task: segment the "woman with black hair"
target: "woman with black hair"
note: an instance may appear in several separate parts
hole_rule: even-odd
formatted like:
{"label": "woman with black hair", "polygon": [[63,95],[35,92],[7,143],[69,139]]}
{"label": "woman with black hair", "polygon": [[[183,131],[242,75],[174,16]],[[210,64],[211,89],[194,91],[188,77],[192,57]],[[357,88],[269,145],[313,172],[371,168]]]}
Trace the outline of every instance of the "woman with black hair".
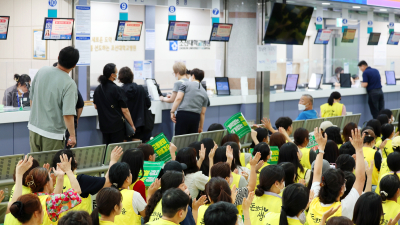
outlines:
{"label": "woman with black hair", "polygon": [[[218,148],[217,144],[215,143],[213,139],[209,138],[205,138],[199,142],[198,142],[200,146],[201,149],[201,145],[203,144],[205,151],[205,157],[202,163],[201,164],[200,169],[205,176],[209,176],[209,170],[210,166],[209,165],[209,157],[207,157],[214,148]],[[200,148],[197,152],[197,148],[196,151],[199,156],[200,150]],[[191,146],[189,145],[189,147],[193,147]]]}
{"label": "woman with black hair", "polygon": [[337,145],[338,149],[340,148],[343,143],[342,137],[340,133],[340,128],[338,127],[330,127],[323,131],[326,133],[328,141],[329,140],[330,140],[334,141]]}
{"label": "woman with black hair", "polygon": [[296,168],[294,164],[290,162],[283,162],[278,164],[280,166],[284,169],[285,173],[285,187],[289,186],[291,184],[296,183]]}
{"label": "woman with black hair", "polygon": [[[387,163],[387,159],[389,156],[386,158],[382,158],[382,161],[379,176],[379,181],[386,173],[387,175],[390,171],[390,170]],[[392,140],[392,146],[393,152],[397,152],[400,153],[400,136],[396,137]]]}
{"label": "woman with black hair", "polygon": [[252,225],[262,225],[266,224],[267,220],[265,218],[266,212],[271,212],[280,213],[282,204],[282,199],[280,195],[279,195],[285,187],[285,173],[282,167],[277,165],[270,165],[263,168],[259,175],[259,183],[255,192],[256,196],[253,201],[252,206],[250,209],[250,219]]}
{"label": "woman with black hair", "polygon": [[[252,153],[253,157],[258,153],[256,152],[260,152],[261,156],[260,162],[261,160],[263,161],[263,165],[261,167],[257,172],[257,185],[259,184],[260,180],[259,181],[260,172],[263,168],[269,166],[268,160],[269,160],[271,156],[270,155],[271,151],[270,150],[269,145],[263,142],[261,142],[257,145],[256,145]],[[246,167],[251,170],[251,166],[248,164]]]}
{"label": "woman with black hair", "polygon": [[242,176],[248,181],[250,170],[246,167],[242,166],[240,160],[240,151],[239,146],[237,143],[233,142],[226,142],[224,145],[225,147],[229,145],[230,146],[231,146],[233,154],[232,167],[232,172],[236,169],[238,170],[238,174]]}
{"label": "woman with black hair", "polygon": [[372,161],[374,162],[374,166],[372,176],[372,185],[374,186],[378,186],[379,172],[381,166],[382,158],[381,154],[377,151],[372,148],[375,144],[375,135],[373,131],[369,129],[367,129],[362,131],[363,135],[365,135],[364,141],[363,148],[364,159],[368,162],[368,166],[370,166]]}
{"label": "woman with black hair", "polygon": [[100,190],[96,197],[96,207],[93,211],[91,215],[92,219],[92,225],[112,225],[118,223],[114,223],[116,216],[120,215],[124,207],[121,192],[117,189],[113,187],[107,187]]}
{"label": "woman with black hair", "polygon": [[283,162],[289,162],[296,166],[295,181],[298,183],[304,183],[302,184],[308,183],[309,178],[310,176],[311,170],[304,168],[301,164],[299,158],[301,158],[299,153],[298,148],[294,143],[289,142],[282,145],[279,151],[278,165],[279,164]]}
{"label": "woman with black hair", "polygon": [[128,108],[126,95],[123,89],[114,83],[118,76],[118,71],[115,64],[109,63],[104,66],[103,73],[97,80],[101,83],[94,92],[93,99],[94,106],[98,113],[99,123],[100,129],[103,135],[103,143],[107,145],[113,143],[118,143],[126,141],[132,137],[127,137],[124,119],[125,121],[126,119],[135,131],[135,127]]}
{"label": "woman with black hair", "polygon": [[184,170],[185,178],[185,183],[189,190],[190,194],[193,198],[197,198],[199,194],[199,190],[204,191],[206,183],[208,182],[208,176],[205,176],[199,169],[197,162],[196,155],[196,151],[194,148],[186,147],[182,149],[181,149],[177,152],[176,159],[179,163],[184,163],[188,167]]}
{"label": "woman with black hair", "polygon": [[31,81],[31,79],[29,75],[25,74],[20,75],[16,74],[14,76],[14,80],[16,81],[16,85],[14,85],[10,87],[5,90],[3,98],[2,103],[5,106],[20,107],[30,106],[29,95],[29,89]]}
{"label": "woman with black hair", "polygon": [[375,135],[375,147],[379,147],[382,142],[381,135],[381,125],[380,121],[376,119],[371,119],[373,120],[368,121],[366,125],[367,128],[367,126],[372,128]]}
{"label": "woman with black hair", "polygon": [[269,133],[267,129],[265,128],[258,128],[254,130],[253,129],[251,134],[252,138],[252,145],[251,143],[250,148],[254,148],[257,144],[261,142],[268,143],[268,137]]}
{"label": "woman with black hair", "polygon": [[[237,134],[235,134],[231,133],[233,134],[228,134],[223,137],[221,141],[221,145],[219,146],[223,146],[228,142],[235,142],[239,146],[239,150],[242,150],[239,138]],[[247,165],[251,158],[251,153],[246,153],[240,152],[240,156],[239,158],[241,166],[247,166]],[[252,131],[251,135],[254,142],[254,135],[258,135],[257,133],[255,134],[253,133],[256,131],[252,130],[251,133]],[[250,145],[250,152],[252,152],[252,148]],[[266,136],[267,140],[268,138],[268,133]],[[264,140],[265,136],[261,139]]]}
{"label": "woman with black hair", "polygon": [[335,91],[334,93],[333,91],[328,99],[328,102],[320,106],[320,114],[322,118],[329,117],[341,116],[345,116],[346,114],[346,109],[345,105],[340,103],[341,98],[341,94],[340,93]]}
{"label": "woman with black hair", "polygon": [[177,95],[170,112],[171,120],[176,123],[175,128],[175,135],[180,135],[194,133],[200,133],[203,131],[203,127],[205,118],[205,114],[209,100],[206,92],[200,83],[204,77],[204,71],[199,69],[192,69],[191,72],[191,81],[187,81],[183,83],[180,87]]}
{"label": "woman with black hair", "polygon": [[310,154],[314,154],[314,150],[312,150],[309,148],[307,148],[307,146],[309,142],[309,131],[304,128],[298,128],[294,133],[293,137],[294,139],[294,145],[295,143],[300,151],[301,151],[302,155],[300,162],[303,167],[309,169],[311,169],[311,165]]}
{"label": "woman with black hair", "polygon": [[121,159],[121,162],[124,162],[128,164],[130,168],[130,170],[132,174],[132,183],[133,184],[129,185],[129,189],[132,190],[139,192],[145,201],[146,201],[146,188],[144,183],[141,179],[143,178],[144,172],[144,155],[142,151],[137,149],[129,149],[124,152]]}
{"label": "woman with black hair", "polygon": [[382,149],[381,147],[382,154],[382,157],[385,158],[391,153],[393,152],[392,143],[392,138],[395,136],[394,127],[392,124],[386,123],[387,124],[383,124],[381,128],[382,136],[382,142],[386,142],[386,143]]}
{"label": "woman with black hair", "polygon": [[389,119],[387,115],[385,114],[380,114],[380,116],[379,114],[377,118],[376,118],[381,124],[382,125],[389,123]]}
{"label": "woman with black hair", "polygon": [[328,140],[326,144],[325,149],[324,159],[328,161],[331,164],[335,164],[336,160],[338,157],[339,153],[338,149],[338,145],[333,141],[332,140]]}
{"label": "woman with black hair", "polygon": [[317,157],[315,162],[313,178],[313,182],[311,186],[311,190],[314,191],[314,198],[310,205],[306,220],[309,225],[316,225],[320,223],[324,213],[328,211],[332,208],[336,208],[341,204],[341,209],[334,213],[332,216],[345,216],[349,219],[353,217],[353,208],[361,194],[362,194],[365,180],[364,156],[362,147],[365,134],[361,137],[361,132],[356,129],[352,132],[352,138],[350,139],[352,144],[356,150],[356,180],[347,197],[342,200],[339,198],[344,194],[346,187],[346,180],[343,171],[336,169],[329,169],[322,174],[323,160],[323,156],[327,140],[326,133],[323,138],[321,129],[314,128],[314,132],[315,138],[318,145]]}
{"label": "woman with black hair", "polygon": [[282,205],[280,213],[273,212],[269,212],[265,217],[265,221],[268,221],[267,224],[274,225],[298,225],[302,224],[299,219],[300,216],[307,207],[309,200],[309,194],[308,190],[304,185],[298,184],[292,184],[287,186],[283,192],[282,197]]}
{"label": "woman with black hair", "polygon": [[344,128],[343,129],[342,135],[342,139],[344,143],[349,141],[349,139],[351,136],[351,130],[353,130],[357,128],[358,126],[353,122],[349,122],[351,123],[346,124]]}
{"label": "woman with black hair", "polygon": [[390,221],[388,220],[395,218],[400,212],[400,206],[398,203],[398,197],[400,196],[400,192],[399,188],[400,186],[400,182],[399,177],[395,175],[390,174],[382,178],[379,184],[380,190],[380,195],[382,200],[382,204],[384,216],[384,223],[386,224]]}
{"label": "woman with black hair", "polygon": [[[400,179],[400,174],[397,172],[400,171],[400,163],[399,165],[400,159],[400,152],[396,151],[392,152],[394,153],[389,154],[389,155],[387,158],[387,165],[389,172],[382,175],[380,179],[379,180],[379,185],[383,178],[392,174],[398,176]],[[380,194],[380,186],[377,186],[376,190],[374,191],[378,194]],[[400,203],[400,199],[398,196],[398,200]]]}
{"label": "woman with black hair", "polygon": [[352,220],[355,225],[379,225],[384,224],[382,220],[382,217],[384,217],[381,196],[373,192],[368,192],[363,194],[362,194],[355,205],[353,218]]}
{"label": "woman with black hair", "polygon": [[134,75],[129,67],[124,67],[119,70],[118,76],[118,80],[123,83],[122,88],[126,95],[127,100],[126,103],[132,118],[133,124],[135,124],[136,131],[134,135],[128,140],[136,141],[141,140],[145,142],[149,140],[144,136],[153,130],[151,126],[146,127],[146,119],[150,121],[152,119],[150,118],[151,110],[149,113],[149,109],[151,106],[151,101],[148,93],[143,86],[138,84],[134,83]]}
{"label": "woman with black hair", "polygon": [[347,171],[352,173],[354,171],[355,167],[355,161],[353,157],[351,155],[347,154],[342,154],[338,156],[335,163],[335,167],[338,169],[340,169],[343,171]]}

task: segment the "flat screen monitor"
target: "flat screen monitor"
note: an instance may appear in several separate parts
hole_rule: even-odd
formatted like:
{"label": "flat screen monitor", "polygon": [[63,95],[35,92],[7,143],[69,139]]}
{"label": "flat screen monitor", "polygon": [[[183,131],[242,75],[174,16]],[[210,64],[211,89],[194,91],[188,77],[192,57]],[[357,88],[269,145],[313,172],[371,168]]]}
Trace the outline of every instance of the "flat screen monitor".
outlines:
{"label": "flat screen monitor", "polygon": [[9,23],[10,17],[8,16],[0,16],[0,40],[7,40],[8,32]]}
{"label": "flat screen monitor", "polygon": [[324,44],[324,45],[328,44],[331,37],[331,35],[332,31],[330,30],[323,29],[319,29],[317,34],[316,37],[314,44]]}
{"label": "flat screen monitor", "polygon": [[297,89],[297,85],[299,77],[299,74],[287,74],[287,75],[284,91],[296,91]]}
{"label": "flat screen monitor", "polygon": [[311,76],[308,86],[309,89],[319,89],[320,87],[321,82],[322,80],[323,74],[317,74],[313,73]]}
{"label": "flat screen monitor", "polygon": [[220,23],[213,23],[212,29],[210,37],[210,41],[218,41],[227,42],[229,41],[233,25],[234,24]]}
{"label": "flat screen monitor", "polygon": [[391,32],[391,33],[388,40],[387,44],[390,45],[398,45],[400,40],[400,32]]}
{"label": "flat screen monitor", "polygon": [[44,20],[44,25],[43,29],[42,40],[70,40],[72,39],[74,20],[73,18],[50,18],[46,17]]}
{"label": "flat screen monitor", "polygon": [[345,43],[353,43],[355,38],[356,33],[356,29],[345,29],[345,31],[343,33],[342,42]]}
{"label": "flat screen monitor", "polygon": [[395,72],[393,71],[385,71],[386,79],[386,84],[389,85],[396,85],[396,83]]}
{"label": "flat screen monitor", "polygon": [[230,91],[229,80],[227,77],[215,77],[216,87],[217,95],[230,95]]}
{"label": "flat screen monitor", "polygon": [[275,3],[272,10],[270,18],[268,23],[267,28],[264,39],[264,43],[279,44],[302,45],[306,36],[306,33],[315,7],[302,6],[287,4]]}
{"label": "flat screen monitor", "polygon": [[169,21],[169,26],[167,36],[167,40],[181,40],[186,41],[187,39],[190,22],[188,21]]}
{"label": "flat screen monitor", "polygon": [[341,73],[340,76],[340,82],[341,88],[350,88],[351,86],[351,74],[343,73]]}
{"label": "flat screen monitor", "polygon": [[115,39],[117,41],[140,41],[141,33],[142,29],[143,21],[131,21],[119,20],[118,23],[117,31]]}
{"label": "flat screen monitor", "polygon": [[370,33],[369,39],[368,42],[367,46],[368,45],[378,45],[380,39],[381,33]]}

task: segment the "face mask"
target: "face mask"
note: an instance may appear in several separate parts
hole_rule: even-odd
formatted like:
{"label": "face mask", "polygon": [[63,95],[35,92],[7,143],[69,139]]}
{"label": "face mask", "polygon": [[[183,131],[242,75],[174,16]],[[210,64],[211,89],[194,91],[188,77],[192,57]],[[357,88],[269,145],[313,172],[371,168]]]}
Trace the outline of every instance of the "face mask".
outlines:
{"label": "face mask", "polygon": [[23,94],[25,93],[21,90],[23,89],[18,89],[18,91],[22,94]]}
{"label": "face mask", "polygon": [[233,177],[231,176],[229,181],[229,185],[231,185],[233,181]]}
{"label": "face mask", "polygon": [[300,111],[304,111],[306,108],[306,106],[301,104],[298,104],[298,110]]}
{"label": "face mask", "polygon": [[[278,185],[278,189],[280,190],[279,194],[283,192],[284,188],[281,189]],[[283,182],[283,187],[285,187],[285,182]]]}

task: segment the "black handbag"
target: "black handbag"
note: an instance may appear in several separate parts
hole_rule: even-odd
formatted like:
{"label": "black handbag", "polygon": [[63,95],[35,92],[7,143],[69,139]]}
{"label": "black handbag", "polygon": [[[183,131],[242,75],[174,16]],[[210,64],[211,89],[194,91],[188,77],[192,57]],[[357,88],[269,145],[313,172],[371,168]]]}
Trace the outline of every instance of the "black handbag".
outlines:
{"label": "black handbag", "polygon": [[148,109],[145,112],[145,127],[144,129],[145,133],[151,132],[153,130],[155,121],[155,114],[152,114],[152,111]]}
{"label": "black handbag", "polygon": [[111,109],[112,107],[122,119],[124,123],[125,127],[125,132],[126,136],[130,138],[134,136],[135,132],[135,131],[129,123],[124,117],[124,116],[120,114],[108,100],[106,96],[102,87],[102,85],[100,85],[101,87],[101,89],[105,98],[106,102],[111,105]]}

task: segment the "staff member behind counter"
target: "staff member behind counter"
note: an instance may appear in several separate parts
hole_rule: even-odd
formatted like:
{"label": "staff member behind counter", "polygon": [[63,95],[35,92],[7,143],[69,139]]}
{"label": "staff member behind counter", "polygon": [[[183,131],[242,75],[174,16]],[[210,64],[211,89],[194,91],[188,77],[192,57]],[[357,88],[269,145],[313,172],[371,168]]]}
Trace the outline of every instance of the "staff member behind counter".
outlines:
{"label": "staff member behind counter", "polygon": [[2,104],[6,106],[20,107],[22,102],[24,107],[25,106],[30,106],[29,95],[29,88],[31,81],[31,79],[29,75],[23,74],[22,75],[15,74],[14,79],[17,83],[14,85],[6,89],[3,98]]}
{"label": "staff member behind counter", "polygon": [[[194,133],[201,133],[203,130],[205,115],[206,110],[209,100],[206,92],[200,83],[204,77],[204,71],[199,69],[193,69],[191,72],[191,81],[187,81],[180,86],[179,91],[176,98],[171,110],[171,120],[176,123],[175,130],[175,135],[180,135]],[[176,117],[175,115],[175,111],[177,111]]]}

